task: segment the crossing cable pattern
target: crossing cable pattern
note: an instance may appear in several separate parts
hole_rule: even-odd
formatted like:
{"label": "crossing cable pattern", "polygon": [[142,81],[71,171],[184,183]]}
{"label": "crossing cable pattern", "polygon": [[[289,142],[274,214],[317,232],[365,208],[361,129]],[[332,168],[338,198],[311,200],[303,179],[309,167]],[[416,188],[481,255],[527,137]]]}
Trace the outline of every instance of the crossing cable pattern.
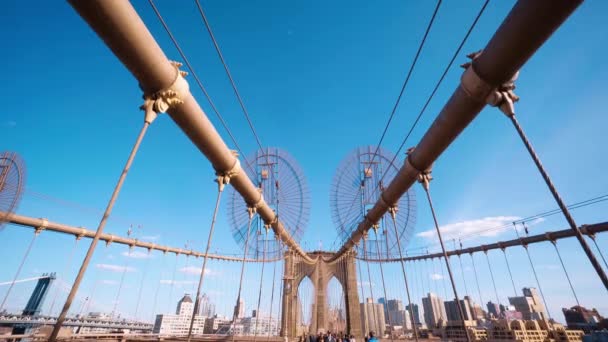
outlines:
{"label": "crossing cable pattern", "polygon": [[[223,117],[220,113],[203,84],[199,78],[179,44],[155,4],[153,0],[148,0],[150,5],[155,13],[158,19],[187,67],[198,86],[200,88],[216,116],[234,144],[240,155],[244,156],[243,152]],[[253,170],[250,164],[246,162],[248,168],[253,171]]]}
{"label": "crossing cable pattern", "polygon": [[[443,0],[438,0],[436,6],[429,22],[426,28],[425,33],[420,43],[416,53],[400,91],[384,129],[381,135],[381,137],[370,160],[370,164],[373,163],[380,149],[388,129],[393,119],[404,93],[406,88],[423,48],[429,33],[432,27],[441,4]],[[380,186],[386,175],[390,171],[387,169],[383,174],[380,181],[372,191],[370,191],[369,198],[373,198],[373,196]],[[350,208],[347,213],[347,217],[349,217],[354,203],[362,190],[360,188],[359,190],[353,199]],[[393,156],[393,157],[389,165],[393,165],[399,152]]]}
{"label": "crossing cable pattern", "polygon": [[258,146],[260,150],[263,150],[261,142],[257,133],[250,118],[249,114],[246,108],[232,76],[216,39],[202,7],[199,0],[195,0],[197,8],[207,30],[214,45],[216,51],[219,57],[233,89],[244,115],[255,138]]}
{"label": "crossing cable pattern", "polygon": [[443,0],[438,0],[435,7],[434,11],[427,26],[423,37],[419,45],[416,53],[400,91],[395,103],[389,116],[389,118],[382,133],[373,156],[372,157],[371,162],[373,162],[376,155],[381,146],[386,134],[389,127],[393,119],[404,93],[417,62],[419,58],[430,31],[432,27],[439,9]]}
{"label": "crossing cable pattern", "polygon": [[[462,40],[442,74],[426,101],[406,135],[402,141],[391,162],[392,165],[397,157],[405,145],[429,105],[456,59],[460,53],[463,47],[485,10],[490,0],[486,0],[480,9],[474,20],[470,26]],[[381,178],[382,182],[386,175],[386,171]],[[376,187],[376,191],[380,188]]]}

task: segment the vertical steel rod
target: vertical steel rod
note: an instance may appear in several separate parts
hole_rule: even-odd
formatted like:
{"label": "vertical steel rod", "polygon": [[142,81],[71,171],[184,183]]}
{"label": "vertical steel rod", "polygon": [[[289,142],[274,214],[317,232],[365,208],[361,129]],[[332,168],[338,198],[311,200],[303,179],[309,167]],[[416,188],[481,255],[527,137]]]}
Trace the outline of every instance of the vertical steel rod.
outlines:
{"label": "vertical steel rod", "polygon": [[242,288],[243,278],[245,267],[245,260],[247,256],[249,240],[252,222],[255,212],[253,208],[248,208],[249,216],[247,227],[247,231],[244,249],[243,258],[241,264],[241,268],[239,286],[237,296],[235,309],[233,313],[232,330],[232,342],[234,342],[236,320],[238,315],[237,308],[240,312],[240,301]]}
{"label": "vertical steel rod", "polygon": [[224,178],[219,176],[217,180],[218,184],[218,192],[209,232],[208,237],[205,254],[203,258],[203,263],[199,279],[196,296],[194,308],[191,318],[189,326],[187,341],[190,342],[192,334],[193,327],[196,314],[196,310],[200,305],[200,294],[204,279],[204,275],[208,259],[208,256],[211,245],[213,235],[218,211],[224,187]]}
{"label": "vertical steel rod", "polygon": [[483,302],[482,295],[479,283],[476,267],[475,262],[473,257],[473,253],[470,253],[470,255],[472,262],[473,269],[475,274],[475,278],[476,284],[478,291],[480,301],[480,305],[483,307]]}
{"label": "vertical steel rod", "polygon": [[498,292],[496,286],[495,280],[493,274],[492,269],[487,251],[484,251],[486,258],[489,270],[489,274],[490,273],[493,286],[496,298],[497,303],[495,304],[499,305],[500,303]]}
{"label": "vertical steel rod", "polygon": [[557,241],[551,241],[555,249],[559,259],[561,265],[568,282],[571,290],[576,301],[578,306],[580,306],[580,303],[578,299],[577,295],[570,278],[558,248],[556,242]]}
{"label": "vertical steel rod", "polygon": [[78,290],[102,233],[105,226],[114,206],[132,163],[151,121],[146,119],[133,147],[116,185],[94,236],[88,249],[84,259],[61,312],[49,338],[49,342],[55,342],[59,333],[61,327],[66,318],[67,313]]}
{"label": "vertical steel rod", "polygon": [[[383,269],[382,265],[380,252],[380,247],[377,232],[377,227],[374,231],[376,240],[376,246],[378,255],[379,263],[378,261],[380,271],[383,289],[385,303],[384,304],[386,307],[386,311],[388,318],[388,324],[391,328],[391,330],[389,330],[390,340],[394,341],[392,330],[393,326],[391,321],[390,316],[388,313],[388,299],[387,294]],[[380,332],[381,336],[384,336],[384,331]],[[387,252],[388,254],[388,250],[387,248]]]}
{"label": "vertical steel rod", "polygon": [[468,342],[471,342],[471,338],[468,333],[466,325],[466,319],[464,313],[457,291],[451,267],[439,226],[433,204],[428,185],[428,180],[422,184],[425,191],[435,226],[440,244],[442,249],[443,256],[451,283],[456,302],[462,322],[464,331]]}
{"label": "vertical steel rod", "polygon": [[514,281],[513,277],[506,253],[506,249],[503,248],[502,250],[503,254],[506,264],[510,278],[513,287],[514,293],[514,295],[517,296],[517,290]]}
{"label": "vertical steel rod", "polygon": [[26,250],[20,264],[10,285],[5,295],[1,304],[0,305],[0,312],[3,310],[7,300],[13,288],[16,281],[20,274],[26,260],[39,233],[38,229],[35,233]]}
{"label": "vertical steel rod", "polygon": [[508,116],[533,160],[538,170],[541,174],[546,184],[562,212],[571,229],[574,231],[575,235],[588,258],[605,287],[608,291],[608,277],[584,238],[581,232],[566,206],[548,174],[518,121],[515,115],[508,115]]}
{"label": "vertical steel rod", "polygon": [[394,208],[389,209],[392,218],[393,226],[397,243],[397,247],[399,252],[401,268],[405,286],[409,307],[410,315],[410,319],[412,324],[412,328],[414,333],[414,338],[416,342],[418,342],[418,331],[415,319],[414,318],[413,308],[408,281],[405,268],[405,264],[403,258],[403,253],[401,247],[400,239],[398,233],[396,221],[396,207],[392,207]]}

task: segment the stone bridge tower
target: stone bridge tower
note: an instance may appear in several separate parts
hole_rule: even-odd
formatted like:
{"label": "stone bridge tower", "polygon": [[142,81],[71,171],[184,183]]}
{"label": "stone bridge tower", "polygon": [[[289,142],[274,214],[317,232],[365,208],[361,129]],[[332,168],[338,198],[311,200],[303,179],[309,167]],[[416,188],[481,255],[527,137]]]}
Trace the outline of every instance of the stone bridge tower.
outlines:
{"label": "stone bridge tower", "polygon": [[334,254],[320,251],[308,254],[316,260],[311,263],[304,260],[292,251],[287,251],[284,267],[284,274],[282,306],[281,336],[296,338],[299,312],[298,289],[303,279],[309,276],[314,288],[314,303],[312,309],[312,317],[309,332],[316,333],[321,330],[328,331],[328,318],[327,295],[329,281],[335,276],[343,288],[346,320],[346,333],[354,335],[358,338],[362,338],[360,306],[357,288],[357,280],[355,252],[353,251],[346,253],[339,259],[329,262]]}

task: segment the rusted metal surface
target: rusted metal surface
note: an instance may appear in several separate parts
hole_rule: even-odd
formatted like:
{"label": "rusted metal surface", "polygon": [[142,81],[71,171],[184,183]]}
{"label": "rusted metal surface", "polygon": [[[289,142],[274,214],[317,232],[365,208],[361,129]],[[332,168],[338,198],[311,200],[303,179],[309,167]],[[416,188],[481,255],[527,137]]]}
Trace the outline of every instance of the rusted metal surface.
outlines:
{"label": "rusted metal surface", "polygon": [[[7,221],[8,223],[20,226],[32,228],[38,230],[47,230],[72,235],[78,238],[93,238],[95,232],[82,227],[77,227],[49,221],[45,219],[29,217],[15,214],[9,214]],[[203,257],[204,253],[196,251],[155,244],[154,243],[137,240],[104,233],[100,235],[100,240],[110,243],[114,243],[147,249],[149,251],[153,250],[160,251],[164,253],[171,253],[197,257]],[[243,257],[214,254],[209,253],[208,258],[218,260],[239,262],[243,260]],[[272,262],[282,260],[283,256],[279,258],[267,259],[266,262]],[[262,260],[246,258],[245,262],[259,262]],[[4,214],[2,211],[0,215]]]}
{"label": "rusted metal surface", "polygon": [[[99,36],[134,76],[139,82],[140,87],[145,94],[153,94],[171,88],[179,77],[176,68],[172,65],[131,4],[123,0],[69,0],[70,4]],[[304,257],[308,258],[306,254],[285,229],[275,213],[265,202],[257,188],[240,168],[236,158],[227,146],[190,92],[187,90],[180,94],[180,104],[170,106],[167,111],[173,120],[207,158],[218,174],[234,173],[229,182],[241,195],[248,205],[257,208],[257,212],[266,223],[270,224],[278,237],[283,241],[285,245]]]}
{"label": "rusted metal surface", "polygon": [[414,184],[420,172],[428,169],[486,105],[486,98],[494,89],[512,77],[515,73],[568,17],[583,0],[567,0],[545,1],[523,0],[517,2],[480,55],[465,72],[460,84],[397,174],[385,190],[379,200],[368,212],[365,218],[336,254],[336,258],[357,244],[374,223],[378,222],[391,206],[398,202],[399,198]]}
{"label": "rusted metal surface", "polygon": [[[517,239],[496,242],[491,244],[483,245],[461,249],[446,251],[448,256],[470,254],[498,249],[508,248],[518,246],[526,246],[530,244],[557,240],[574,237],[574,231],[570,228],[562,230],[549,232]],[[406,261],[413,261],[438,258],[443,257],[443,253],[435,253],[426,255],[410,256],[402,258],[394,258],[379,260],[375,259],[371,260],[366,260],[363,258],[357,258],[363,260],[371,262],[397,262],[401,260]],[[584,225],[580,227],[581,232],[585,235],[589,236],[608,231],[608,222],[603,222],[590,225]]]}

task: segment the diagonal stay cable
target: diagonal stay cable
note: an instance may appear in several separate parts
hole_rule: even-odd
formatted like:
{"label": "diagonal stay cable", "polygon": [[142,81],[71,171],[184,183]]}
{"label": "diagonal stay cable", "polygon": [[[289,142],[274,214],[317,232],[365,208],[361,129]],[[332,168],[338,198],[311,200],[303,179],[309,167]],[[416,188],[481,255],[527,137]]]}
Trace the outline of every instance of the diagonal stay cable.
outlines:
{"label": "diagonal stay cable", "polygon": [[[201,90],[206,98],[212,109],[234,144],[240,155],[244,157],[242,150],[236,140],[224,119],[215,105],[206,89],[200,80],[181,47],[172,33],[153,0],[148,0],[148,1],[160,22],[189,70]],[[255,174],[255,172],[246,157],[244,159],[248,168]]]}
{"label": "diagonal stay cable", "polygon": [[429,33],[435,20],[437,14],[441,4],[443,0],[438,0],[436,6],[429,22],[426,29],[423,37],[419,45],[416,53],[400,91],[384,129],[371,160],[373,162],[377,153],[380,148],[383,141],[386,135],[388,129],[393,119],[397,109],[403,96],[417,62],[419,58]]}
{"label": "diagonal stay cable", "polygon": [[244,103],[233,78],[216,39],[202,7],[199,0],[195,0],[197,7],[206,28],[209,34],[218,55],[225,70],[237,99],[246,119],[251,130],[256,140],[258,147],[263,150],[261,142],[254,127]]}
{"label": "diagonal stay cable", "polygon": [[[409,130],[391,161],[391,165],[395,160],[403,148],[428,107],[448,73],[463,47],[485,10],[490,0],[486,0],[480,9],[477,15],[467,31],[461,42],[452,57],[434,88]],[[382,182],[387,174],[386,170],[381,179]],[[372,195],[378,190],[377,186]]]}

